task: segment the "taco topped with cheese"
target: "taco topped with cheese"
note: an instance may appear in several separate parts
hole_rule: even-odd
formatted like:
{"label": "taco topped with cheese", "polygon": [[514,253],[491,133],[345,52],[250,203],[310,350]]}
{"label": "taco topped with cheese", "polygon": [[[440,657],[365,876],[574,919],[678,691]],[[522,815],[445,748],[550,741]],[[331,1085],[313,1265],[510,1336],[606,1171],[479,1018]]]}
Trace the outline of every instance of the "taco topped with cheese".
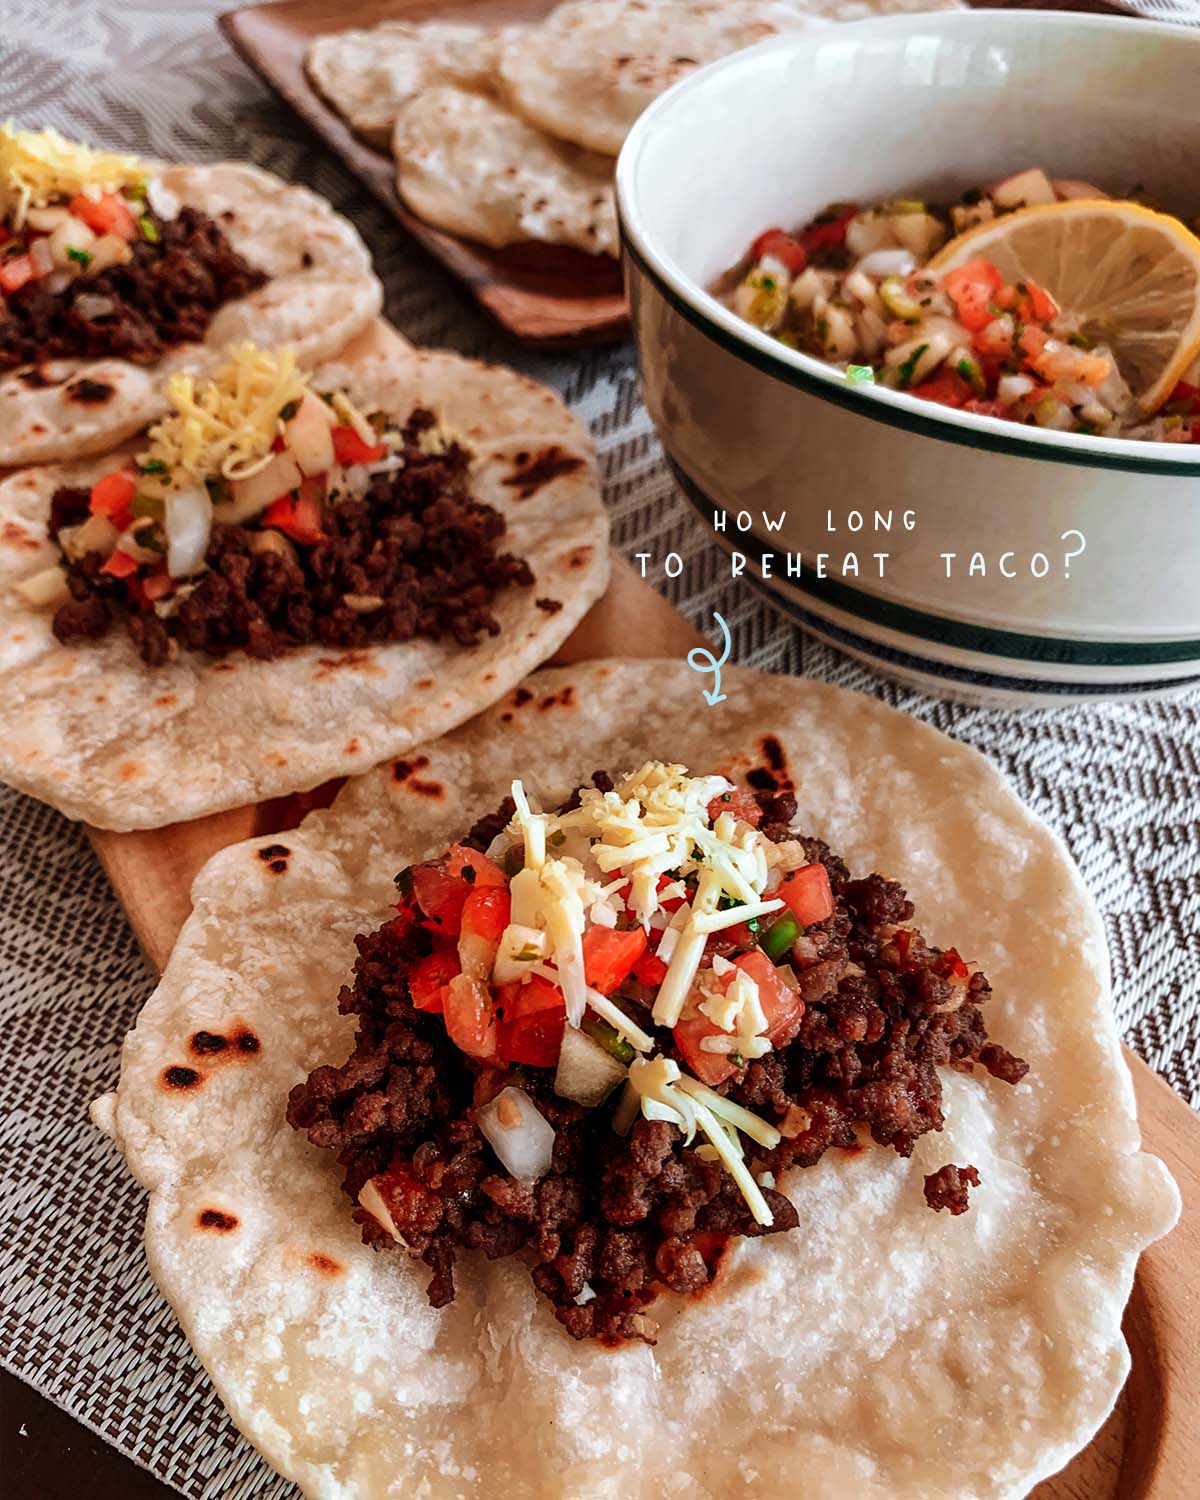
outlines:
{"label": "taco topped with cheese", "polygon": [[332,777],[361,771],[476,713],[556,650],[606,586],[607,530],[590,438],[553,392],[511,371],[409,346],[380,329],[336,363],[305,374],[292,352],[239,344],[210,377],[178,371],[164,383],[169,413],[133,443],[102,458],[17,471],[0,483],[0,777],[99,827],[151,827],[316,786]]}
{"label": "taco topped with cheese", "polygon": [[179,372],[166,385],[173,414],[151,429],[146,447],[103,473],[90,487],[62,485],[51,496],[50,530],[63,559],[16,585],[30,605],[54,605],[53,632],[62,644],[103,636],[120,619],[144,662],[162,666],[182,647],[219,657],[237,649],[267,660],[299,645],[349,646],[447,636],[466,647],[500,631],[491,606],[502,588],[535,584],[528,562],[498,548],[506,529],[502,514],[470,496],[470,452],[439,428],[436,413],[420,405],[401,412],[360,411],[344,389],[314,389],[288,349],[275,354],[245,343],[210,381]]}
{"label": "taco topped with cheese", "polygon": [[1162,1164],[1142,1152],[1114,1021],[1102,926],[1065,851],[976,752],[858,693],[730,667],[711,709],[685,661],[606,661],[538,671],[473,720],[358,779],[296,829],[222,849],[195,880],[192,911],[157,990],[125,1043],[118,1091],[94,1110],[149,1193],[145,1240],[150,1268],[238,1425],[305,1494],[323,1500],[484,1500],[781,1500],[1020,1500],[1087,1442],[1109,1413],[1130,1365],[1120,1325],[1139,1252],[1175,1221],[1179,1196]]}
{"label": "taco topped with cheese", "polygon": [[[463,1250],[498,1257],[527,1251],[534,1285],[573,1337],[654,1342],[658,1326],[645,1310],[661,1291],[697,1292],[711,1283],[730,1238],[792,1231],[801,1222],[794,1202],[775,1187],[783,1173],[869,1139],[908,1158],[920,1137],[944,1125],[939,1067],[973,1069],[1013,1086],[1029,1066],[987,1037],[982,1007],[991,993],[986,976],[956,952],[926,943],[902,886],[875,873],[856,880],[826,844],[792,829],[797,803],[791,791],[738,789],[722,775],[691,776],[684,767],[651,760],[617,780],[599,772],[558,811],[538,812],[519,780],[497,814],[483,819],[442,857],[401,871],[399,914],[359,942],[359,960],[339,1008],[359,1017],[355,1052],[341,1067],[322,1066],[292,1091],[288,1118],[317,1145],[335,1150],[367,1244],[417,1255],[434,1271],[427,1295],[435,1307],[454,1299],[454,1261]],[[924,1178],[928,1205],[959,1215],[980,1178],[973,1164],[948,1162]]]}
{"label": "taco topped with cheese", "polygon": [[0,466],[56,460],[109,447],[158,414],[162,375],[181,364],[211,372],[225,346],[248,334],[275,342],[291,341],[305,365],[328,358],[365,327],[380,307],[380,290],[357,232],[315,195],[243,164],[169,167],[67,141],[52,130],[26,131],[0,125]]}

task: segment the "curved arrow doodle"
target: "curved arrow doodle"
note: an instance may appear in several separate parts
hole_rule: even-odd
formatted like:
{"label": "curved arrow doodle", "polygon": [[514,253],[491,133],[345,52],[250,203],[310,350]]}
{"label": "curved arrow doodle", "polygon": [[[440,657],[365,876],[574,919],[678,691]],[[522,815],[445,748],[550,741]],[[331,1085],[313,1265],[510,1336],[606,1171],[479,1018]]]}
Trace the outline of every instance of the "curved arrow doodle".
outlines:
{"label": "curved arrow doodle", "polygon": [[727,698],[721,691],[721,669],[728,660],[731,653],[732,644],[730,631],[723,617],[714,610],[713,618],[719,627],[723,638],[723,649],[719,658],[715,657],[711,651],[704,647],[696,647],[689,651],[687,658],[688,665],[695,671],[705,676],[712,674],[715,678],[713,689],[704,689],[703,695],[708,704],[714,706]]}

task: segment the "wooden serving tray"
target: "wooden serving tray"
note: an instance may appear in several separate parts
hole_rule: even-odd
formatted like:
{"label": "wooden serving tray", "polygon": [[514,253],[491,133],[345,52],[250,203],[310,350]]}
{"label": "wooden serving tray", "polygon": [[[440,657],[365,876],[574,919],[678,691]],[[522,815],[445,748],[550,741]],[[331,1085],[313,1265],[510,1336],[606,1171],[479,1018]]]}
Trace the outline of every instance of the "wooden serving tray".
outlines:
{"label": "wooden serving tray", "polygon": [[512,334],[538,347],[560,347],[617,341],[628,333],[628,310],[617,260],[569,248],[530,243],[497,250],[439,231],[410,213],[397,194],[391,155],[360,138],[310,83],[303,63],[311,39],[323,33],[370,27],[383,19],[464,21],[489,26],[538,20],[554,8],[555,0],[348,0],[337,7],[326,0],[282,0],[240,7],[218,18],[223,32],[245,61],[307,122],[409,232],[454,275],[464,282],[483,306]]}
{"label": "wooden serving tray", "polygon": [[[1143,1255],[1123,1325],[1133,1356],[1133,1371],[1112,1416],[1093,1443],[1057,1476],[1035,1489],[1032,1500],[1184,1500],[1200,1488],[1191,1424],[1200,1378],[1200,1298],[1193,1269],[1200,1252],[1200,1120],[1154,1072],[1128,1050],[1145,1144],[1166,1162],[1184,1193],[1184,1215],[1178,1229]],[[313,792],[150,832],[88,832],[149,959],[161,970],[189,909],[189,888],[196,873],[213,852],[238,839],[293,827],[310,807],[329,803],[340,782]],[[613,583],[555,658],[565,663],[603,655],[682,655],[701,640],[696,631],[622,560],[614,557]]]}

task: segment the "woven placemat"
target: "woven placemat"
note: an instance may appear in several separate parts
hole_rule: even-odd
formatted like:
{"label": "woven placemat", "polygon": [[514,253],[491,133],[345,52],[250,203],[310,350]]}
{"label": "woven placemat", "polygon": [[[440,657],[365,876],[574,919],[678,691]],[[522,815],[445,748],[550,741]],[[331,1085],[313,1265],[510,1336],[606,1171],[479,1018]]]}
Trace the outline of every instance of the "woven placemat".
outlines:
{"label": "woven placemat", "polygon": [[[499,333],[463,291],[420,252],[231,54],[212,26],[212,0],[131,0],[118,9],[54,0],[6,0],[0,43],[0,118],[10,115],[168,159],[243,157],[315,187],[355,220],[370,244],[387,288],[387,316],[413,340],[507,361],[558,387],[597,434],[616,544],[624,553],[677,551],[685,561],[669,597],[703,628],[717,608],[732,628],[735,660],[777,671],[803,673],[877,695],[986,752],[1005,769],[1026,801],[1061,832],[1102,908],[1115,966],[1118,1022],[1129,1042],[1196,1106],[1200,1099],[1200,700],[1017,714],[938,702],[901,690],[796,631],[745,586],[730,586],[724,560],[674,490],[637,391],[630,350],[589,351],[572,358],[530,356]],[[120,1041],[155,983],[82,833],[39,804],[0,789],[0,1028],[6,1056],[1,1074],[0,1362],[186,1496],[280,1500],[296,1491],[270,1471],[232,1427],[146,1272],[141,1247],[142,1197],[109,1144],[87,1123],[87,1103],[116,1082]]]}

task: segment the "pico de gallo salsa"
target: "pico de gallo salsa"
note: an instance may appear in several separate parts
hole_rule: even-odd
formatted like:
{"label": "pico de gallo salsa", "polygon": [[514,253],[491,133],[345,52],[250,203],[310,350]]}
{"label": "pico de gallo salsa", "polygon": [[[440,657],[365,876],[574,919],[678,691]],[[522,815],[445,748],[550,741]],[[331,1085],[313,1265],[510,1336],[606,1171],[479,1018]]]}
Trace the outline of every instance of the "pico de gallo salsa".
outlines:
{"label": "pico de gallo salsa", "polygon": [[58,359],[116,357],[142,364],[155,362],[173,345],[201,339],[217,309],[263,285],[267,278],[233,249],[218,223],[198,210],[178,204],[160,187],[151,166],[129,156],[97,151],[65,140],[54,131],[22,132],[0,124],[0,370]]}
{"label": "pico de gallo salsa", "polygon": [[343,390],[316,392],[287,349],[275,355],[247,343],[207,382],[179,373],[166,384],[173,412],[149,432],[149,444],[135,457],[117,462],[90,485],[61,487],[52,496],[49,530],[62,560],[16,585],[27,605],[54,610],[53,631],[62,643],[102,637],[120,621],[148,666],[162,666],[184,648],[220,656],[239,649],[264,659],[313,642],[332,647],[447,636],[466,646],[500,630],[490,608],[501,588],[535,582],[527,562],[497,549],[507,527],[501,512],[470,497],[470,453],[439,428],[434,412],[418,407],[404,417],[360,412]]}
{"label": "pico de gallo salsa", "polygon": [[[359,1018],[354,1052],[341,1066],[321,1066],[291,1092],[287,1118],[316,1145],[335,1151],[366,1243],[421,1258],[433,1271],[428,1297],[438,1307],[454,1298],[457,1255],[530,1253],[532,1282],[573,1337],[655,1342],[656,1326],[645,1310],[662,1291],[699,1292],[712,1282],[730,1240],[795,1228],[797,1209],[779,1185],[789,1168],[814,1165],[830,1149],[858,1150],[867,1137],[908,1157],[919,1137],[943,1127],[939,1065],[981,1069],[1013,1085],[1028,1065],[988,1039],[981,1009],[991,990],[977,966],[924,940],[902,887],[878,874],[856,879],[822,841],[795,832],[796,797],[788,790],[750,791],[717,776],[691,777],[683,767],[651,762],[617,781],[600,771],[555,812],[539,812],[520,781],[507,801],[440,856],[400,871],[396,915],[357,941],[359,957],[338,1008]],[[929,1207],[963,1213],[976,1169],[950,1164],[925,1179]]]}
{"label": "pico de gallo salsa", "polygon": [[986,189],[969,189],[956,204],[900,197],[869,206],[835,203],[798,231],[770,228],[755,239],[746,258],[717,289],[737,314],[785,344],[843,368],[849,382],[905,391],[946,407],[1061,431],[1177,443],[1200,442],[1200,360],[1193,365],[1153,416],[1142,413],[1108,345],[1034,281],[1007,282],[985,253],[943,271],[926,266],[953,238],[1022,208],[1110,195],[1089,183],[1052,179],[1033,167]]}

